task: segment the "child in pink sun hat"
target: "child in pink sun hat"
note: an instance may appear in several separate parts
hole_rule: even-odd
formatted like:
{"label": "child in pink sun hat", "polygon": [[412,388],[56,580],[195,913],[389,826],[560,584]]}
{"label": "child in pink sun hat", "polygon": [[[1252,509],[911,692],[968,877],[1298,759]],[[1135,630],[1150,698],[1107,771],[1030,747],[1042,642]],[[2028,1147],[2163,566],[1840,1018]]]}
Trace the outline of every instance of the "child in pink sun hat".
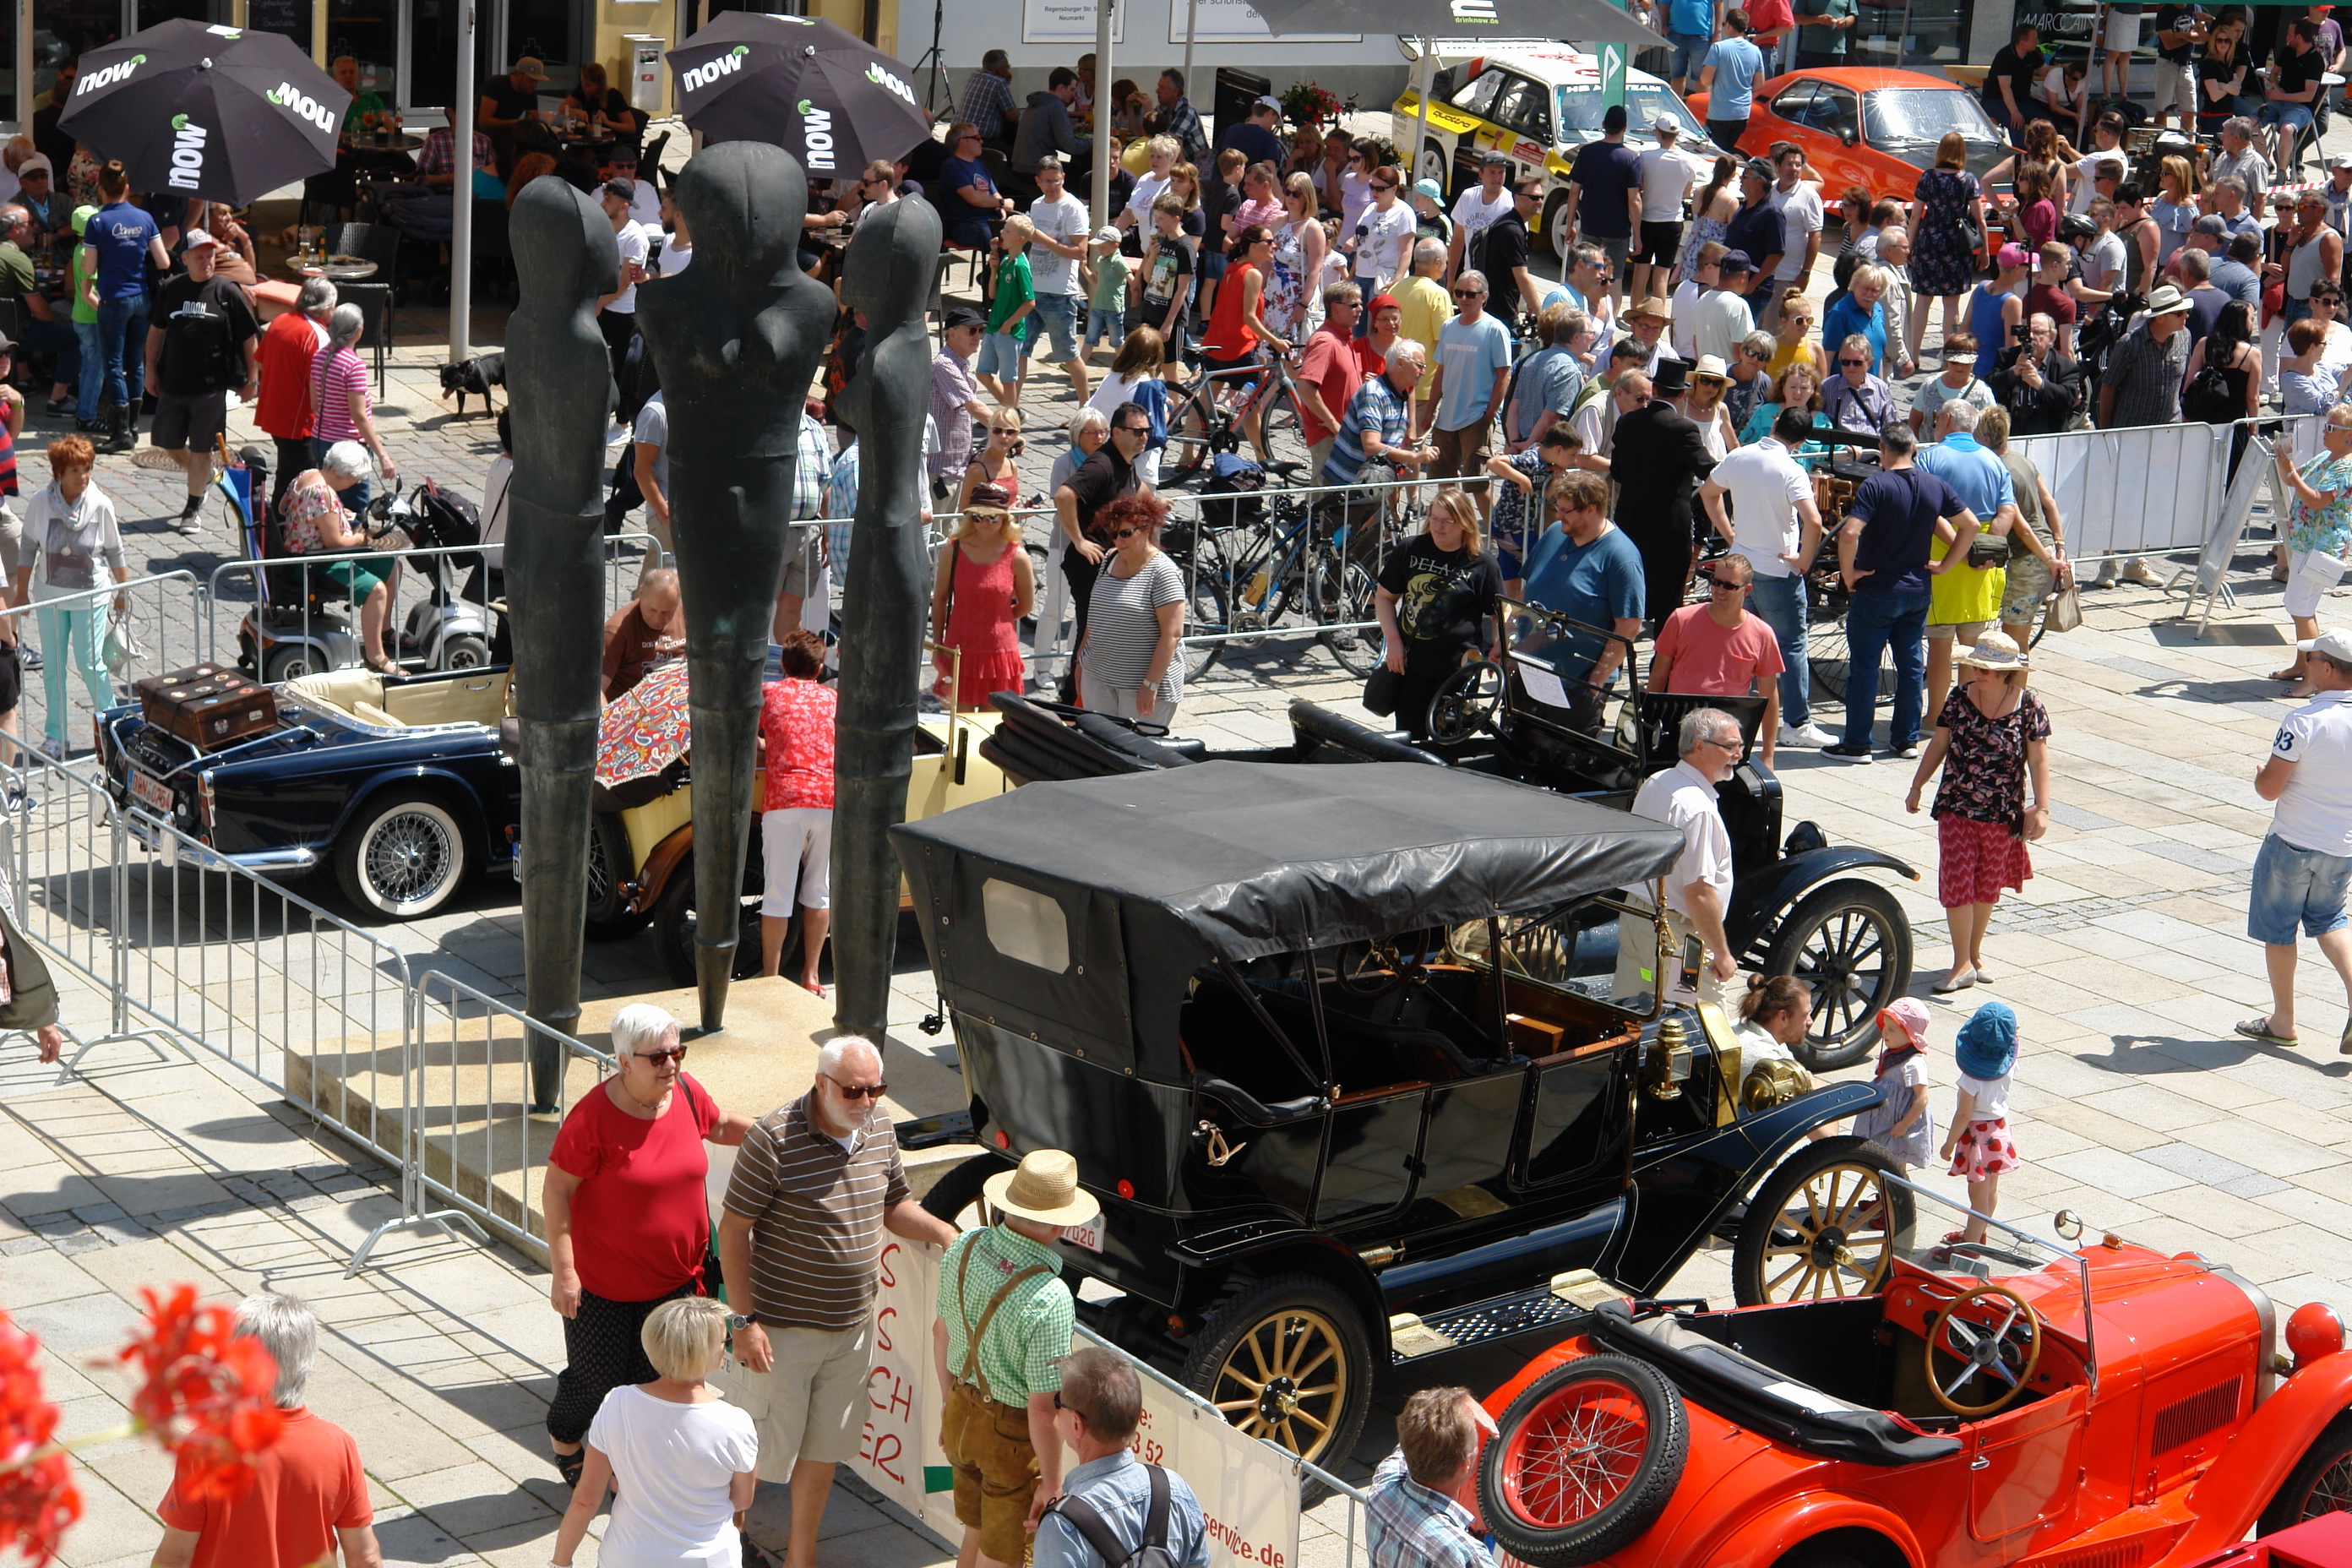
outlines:
{"label": "child in pink sun hat", "polygon": [[1906,1177],[1935,1157],[1937,1146],[1926,1067],[1926,1052],[1930,1016],[1926,1005],[1913,996],[1896,999],[1876,1016],[1883,1044],[1873,1079],[1885,1098],[1855,1119],[1854,1133],[1877,1143],[1894,1158]]}

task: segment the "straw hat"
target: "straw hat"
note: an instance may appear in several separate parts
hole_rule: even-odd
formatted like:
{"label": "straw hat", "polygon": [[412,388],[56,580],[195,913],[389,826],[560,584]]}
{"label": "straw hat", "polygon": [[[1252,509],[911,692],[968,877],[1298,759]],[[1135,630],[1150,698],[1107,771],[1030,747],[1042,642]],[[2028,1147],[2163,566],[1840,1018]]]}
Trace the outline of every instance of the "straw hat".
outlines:
{"label": "straw hat", "polygon": [[1957,663],[1991,670],[2016,670],[2031,668],[2030,657],[2005,633],[1989,630],[1980,635],[1975,646],[1958,654]]}
{"label": "straw hat", "polygon": [[1045,1225],[1067,1226],[1084,1224],[1100,1213],[1099,1202],[1079,1185],[1075,1157],[1062,1151],[1048,1149],[1028,1153],[1016,1169],[990,1178],[983,1186],[986,1202],[1001,1212]]}
{"label": "straw hat", "polygon": [[1627,312],[1628,320],[1649,317],[1664,322],[1671,320],[1671,311],[1668,302],[1662,298],[1649,297],[1639,301]]}

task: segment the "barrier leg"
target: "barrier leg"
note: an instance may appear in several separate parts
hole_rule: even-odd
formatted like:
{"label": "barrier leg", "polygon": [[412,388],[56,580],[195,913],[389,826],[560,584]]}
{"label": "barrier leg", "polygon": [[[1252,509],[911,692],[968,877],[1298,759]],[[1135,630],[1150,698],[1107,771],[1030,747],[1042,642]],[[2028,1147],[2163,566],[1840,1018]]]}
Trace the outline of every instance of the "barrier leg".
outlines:
{"label": "barrier leg", "polygon": [[455,1227],[462,1226],[485,1246],[490,1245],[490,1237],[470,1217],[458,1210],[440,1210],[423,1215],[392,1220],[374,1227],[354,1249],[341,1277],[347,1279],[353,1277],[366,1263],[370,1253],[382,1238],[397,1231],[429,1226],[436,1228],[452,1239],[459,1239]]}

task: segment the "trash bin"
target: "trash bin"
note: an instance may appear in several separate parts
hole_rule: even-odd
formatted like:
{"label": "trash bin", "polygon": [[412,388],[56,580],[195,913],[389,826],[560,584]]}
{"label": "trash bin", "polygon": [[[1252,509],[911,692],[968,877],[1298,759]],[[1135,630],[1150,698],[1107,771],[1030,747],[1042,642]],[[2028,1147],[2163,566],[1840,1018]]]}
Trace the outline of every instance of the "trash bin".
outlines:
{"label": "trash bin", "polygon": [[1246,121],[1257,98],[1271,94],[1273,85],[1268,78],[1231,68],[1219,68],[1214,79],[1213,111],[1216,128],[1221,132],[1228,127]]}

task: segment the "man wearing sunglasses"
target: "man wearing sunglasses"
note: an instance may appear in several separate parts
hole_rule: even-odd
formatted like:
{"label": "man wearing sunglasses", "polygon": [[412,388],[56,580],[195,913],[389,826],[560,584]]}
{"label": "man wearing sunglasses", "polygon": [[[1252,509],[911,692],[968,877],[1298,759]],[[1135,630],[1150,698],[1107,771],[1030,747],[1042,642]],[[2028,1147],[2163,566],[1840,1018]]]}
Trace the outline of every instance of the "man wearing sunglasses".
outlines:
{"label": "man wearing sunglasses", "polygon": [[865,1038],[844,1035],[822,1047],[811,1089],[754,1123],[742,1138],[719,1223],[719,1247],[730,1312],[730,1394],[759,1426],[761,1479],[791,1484],[793,1502],[787,1563],[811,1568],[836,1464],[857,1458],[873,1347],[873,1305],[884,1234],[943,1247],[957,1239],[955,1226],[927,1213],[908,1186],[891,1119],[879,1106],[887,1087],[879,1050]]}

